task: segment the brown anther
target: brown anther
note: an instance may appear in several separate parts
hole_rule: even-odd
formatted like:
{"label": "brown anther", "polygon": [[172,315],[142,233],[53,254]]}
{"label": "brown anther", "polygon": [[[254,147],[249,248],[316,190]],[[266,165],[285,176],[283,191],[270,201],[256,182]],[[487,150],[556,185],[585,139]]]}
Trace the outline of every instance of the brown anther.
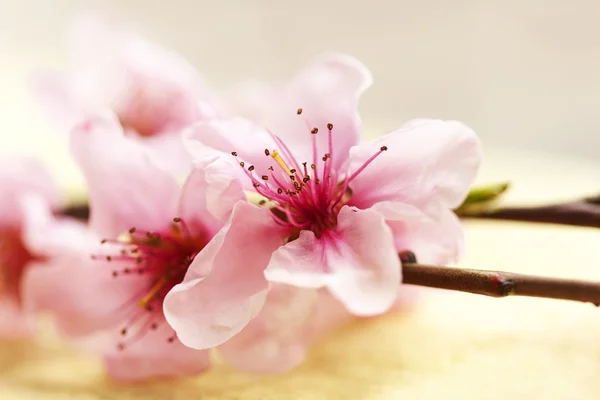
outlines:
{"label": "brown anther", "polygon": [[316,165],[315,164],[311,164],[311,169],[314,170],[316,169]]}
{"label": "brown anther", "polygon": [[173,221],[176,223],[177,223],[181,222],[181,218],[177,217],[176,217],[172,219],[174,220]]}
{"label": "brown anther", "polygon": [[318,184],[320,184],[322,182],[318,179],[316,179],[315,183]]}
{"label": "brown anther", "polygon": [[327,157],[325,156],[323,156],[322,159],[322,161],[325,161],[323,162],[327,161]]}
{"label": "brown anther", "polygon": [[297,111],[297,113],[298,115],[302,114],[303,110],[302,108],[298,108]]}
{"label": "brown anther", "polygon": [[260,187],[260,183],[256,182],[252,185],[256,188]]}
{"label": "brown anther", "polygon": [[152,330],[156,330],[158,328],[158,324],[155,322],[153,323],[152,323],[150,327]]}
{"label": "brown anther", "polygon": [[328,130],[332,130],[333,129],[333,125],[332,123],[328,123],[327,126]]}
{"label": "brown anther", "polygon": [[282,188],[278,188],[277,191],[278,194],[282,194],[283,193],[283,189]]}
{"label": "brown anther", "polygon": [[152,239],[153,239],[153,234],[151,232],[147,232],[146,234],[147,238]]}
{"label": "brown anther", "polygon": [[267,181],[269,179],[267,175],[262,175],[261,179],[262,177],[262,181],[263,180]]}
{"label": "brown anther", "polygon": [[238,164],[242,167],[244,167],[245,163],[243,161]]}
{"label": "brown anther", "polygon": [[292,181],[295,181],[295,176],[293,175],[291,175],[289,176]]}
{"label": "brown anther", "polygon": [[122,254],[120,255],[125,255],[127,254],[127,250],[125,249],[121,249],[120,253]]}
{"label": "brown anther", "polygon": [[148,305],[145,307],[146,311],[151,312],[155,309],[150,305]]}
{"label": "brown anther", "polygon": [[121,333],[122,336],[125,336],[127,333],[127,329],[125,328],[123,328],[120,333]]}
{"label": "brown anther", "polygon": [[295,174],[297,172],[296,169],[292,169],[290,170],[291,174]]}
{"label": "brown anther", "polygon": [[123,351],[125,349],[125,345],[122,343],[118,343],[117,346],[117,350],[119,351]]}
{"label": "brown anther", "polygon": [[237,155],[238,155],[236,151],[234,151],[230,153],[235,157],[237,157]]}
{"label": "brown anther", "polygon": [[317,134],[318,132],[318,128],[314,127],[311,131],[312,134]]}
{"label": "brown anther", "polygon": [[170,343],[173,343],[175,339],[172,335],[171,337],[170,337],[166,340]]}
{"label": "brown anther", "polygon": [[383,146],[379,149],[382,151],[387,151],[388,150],[387,146]]}
{"label": "brown anther", "polygon": [[305,176],[303,179],[304,184],[305,183],[309,181],[310,179],[310,177],[309,176]]}
{"label": "brown anther", "polygon": [[112,274],[113,277],[118,277],[118,272],[117,271],[113,271]]}
{"label": "brown anther", "polygon": [[126,274],[128,274],[132,271],[128,268],[125,268],[123,272]]}
{"label": "brown anther", "polygon": [[136,228],[134,227],[133,227],[129,229],[129,233],[132,234],[136,232]]}
{"label": "brown anther", "polygon": [[107,243],[108,240],[106,239],[102,239],[100,243],[103,244]]}
{"label": "brown anther", "polygon": [[274,171],[273,165],[272,167],[271,165],[268,169],[268,170],[273,171]]}
{"label": "brown anther", "polygon": [[138,264],[143,262],[143,258],[144,257],[140,256],[136,258],[136,263],[138,263]]}
{"label": "brown anther", "polygon": [[265,149],[264,152],[266,156],[269,156],[270,155],[270,151],[267,149]]}
{"label": "brown anther", "polygon": [[307,162],[303,162],[302,164],[305,168],[307,166]]}
{"label": "brown anther", "polygon": [[106,256],[106,260],[110,262],[111,260],[112,262],[112,256],[108,255],[110,256]]}
{"label": "brown anther", "polygon": [[252,164],[249,168],[248,166],[248,171],[250,171],[250,172],[254,170],[255,168]]}
{"label": "brown anther", "polygon": [[266,200],[262,199],[264,200],[260,200],[259,203],[259,205],[262,206],[266,204]]}

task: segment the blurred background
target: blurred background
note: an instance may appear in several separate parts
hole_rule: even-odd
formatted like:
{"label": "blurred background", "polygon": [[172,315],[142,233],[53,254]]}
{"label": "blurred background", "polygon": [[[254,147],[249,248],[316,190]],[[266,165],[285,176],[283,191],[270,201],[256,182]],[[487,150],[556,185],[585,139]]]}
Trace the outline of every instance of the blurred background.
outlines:
{"label": "blurred background", "polygon": [[[394,0],[349,1],[345,0],[230,0],[224,1],[188,0],[115,0],[93,1],[61,0],[0,0],[0,116],[1,154],[16,151],[36,152],[47,158],[64,158],[62,146],[51,156],[48,151],[55,138],[47,134],[52,128],[34,103],[28,87],[30,73],[40,66],[60,67],[66,63],[65,31],[76,12],[91,8],[101,11],[121,25],[180,53],[193,63],[216,90],[225,89],[230,82],[246,77],[256,77],[268,80],[286,79],[323,51],[346,52],[360,59],[374,72],[375,84],[362,99],[361,112],[366,129],[373,134],[385,133],[409,118],[432,117],[462,120],[474,128],[483,139],[487,149],[519,149],[524,154],[533,151],[559,157],[576,158],[588,163],[600,159],[600,23],[600,2],[593,0],[515,0],[495,1],[473,0]],[[73,173],[65,164],[61,173],[66,176]]]}

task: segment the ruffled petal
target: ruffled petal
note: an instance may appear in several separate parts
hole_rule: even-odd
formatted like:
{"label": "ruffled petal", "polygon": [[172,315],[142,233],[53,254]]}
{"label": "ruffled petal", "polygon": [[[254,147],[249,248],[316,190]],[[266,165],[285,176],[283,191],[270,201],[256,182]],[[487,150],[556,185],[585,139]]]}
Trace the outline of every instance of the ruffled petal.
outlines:
{"label": "ruffled petal", "polygon": [[196,349],[205,349],[220,345],[242,330],[259,311],[263,304],[268,291],[268,284],[264,276],[264,270],[273,251],[282,244],[282,233],[279,228],[273,221],[268,210],[241,201],[235,206],[231,217],[227,224],[195,258],[182,283],[174,287],[167,295],[164,301],[164,310],[166,319],[176,332],[183,344]]}
{"label": "ruffled petal", "polygon": [[265,304],[260,312],[242,331],[220,346],[219,350],[227,362],[239,369],[252,372],[271,373],[283,372],[296,366],[304,360],[307,348],[313,336],[312,331],[318,306],[318,291],[311,289],[305,289],[275,283],[269,292]]}
{"label": "ruffled petal", "polygon": [[464,233],[462,225],[457,216],[451,211],[447,209],[441,209],[435,212],[436,216],[425,220],[405,220],[387,221],[394,235],[395,244],[398,251],[409,250],[414,252],[419,262],[427,264],[442,265],[456,263],[462,255],[464,248]]}
{"label": "ruffled petal", "polygon": [[[313,152],[311,134],[312,128],[316,127],[319,131],[316,138],[317,142],[318,155],[316,164],[320,167],[322,154],[331,153],[331,161],[335,169],[340,169],[347,159],[350,148],[358,143],[361,132],[361,122],[357,112],[358,101],[361,95],[372,83],[372,76],[369,70],[357,60],[349,56],[340,54],[324,54],[289,81],[278,85],[267,85],[262,90],[258,84],[244,85],[236,94],[234,108],[242,112],[246,112],[245,116],[265,126],[284,141],[291,150],[299,163],[306,162],[311,163]],[[327,127],[329,123],[334,124],[332,150],[328,145]],[[302,109],[302,115],[297,114],[297,109]]]}
{"label": "ruffled petal", "polygon": [[227,164],[225,160],[218,158],[203,164],[197,164],[185,182],[179,204],[179,217],[183,219],[190,229],[196,230],[200,229],[212,235],[223,225],[230,215],[235,204],[246,199],[241,182],[232,175],[227,173]]}
{"label": "ruffled petal", "polygon": [[160,230],[170,224],[175,213],[180,192],[176,179],[168,172],[160,168],[147,150],[139,144],[124,137],[122,129],[114,115],[107,113],[92,118],[78,125],[72,133],[71,140],[72,151],[85,176],[88,185],[91,211],[90,226],[102,235],[114,237],[132,227],[150,230]]}
{"label": "ruffled petal", "polygon": [[350,158],[351,172],[357,171],[366,161],[384,146],[388,148],[355,177],[350,186],[353,192],[352,205],[365,209],[385,200],[411,204],[426,209],[431,202],[442,205],[447,208],[454,208],[460,205],[466,196],[475,177],[481,160],[481,146],[475,132],[462,123],[455,121],[427,120],[418,120],[409,122],[396,131],[369,143],[362,144],[352,148]]}
{"label": "ruffled petal", "polygon": [[275,252],[265,274],[269,280],[304,287],[314,287],[327,286],[331,293],[341,301],[354,314],[364,316],[381,314],[391,307],[396,297],[397,289],[401,279],[400,262],[394,247],[392,232],[378,212],[366,210],[361,211],[345,206],[338,215],[338,225],[335,230],[324,233],[319,239],[311,231],[302,231],[299,238],[286,244]]}

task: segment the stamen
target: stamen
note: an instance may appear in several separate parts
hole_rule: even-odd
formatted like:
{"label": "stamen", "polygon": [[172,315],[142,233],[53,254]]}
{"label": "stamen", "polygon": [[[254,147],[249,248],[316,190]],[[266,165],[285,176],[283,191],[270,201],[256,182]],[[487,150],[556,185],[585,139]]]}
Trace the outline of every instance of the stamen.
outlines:
{"label": "stamen", "polygon": [[167,283],[167,279],[163,276],[155,283],[143,299],[138,302],[138,305],[142,308],[147,308],[148,304],[160,291],[165,285]]}

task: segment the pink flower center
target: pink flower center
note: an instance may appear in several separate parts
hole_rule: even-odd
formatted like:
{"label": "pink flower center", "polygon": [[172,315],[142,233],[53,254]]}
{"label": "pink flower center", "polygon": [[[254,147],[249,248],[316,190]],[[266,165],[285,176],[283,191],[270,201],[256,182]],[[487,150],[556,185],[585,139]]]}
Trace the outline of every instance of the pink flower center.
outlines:
{"label": "pink flower center", "polygon": [[[163,233],[157,233],[131,228],[126,235],[113,240],[105,238],[101,243],[110,245],[109,254],[93,255],[92,259],[105,260],[116,266],[111,275],[116,279],[139,279],[144,280],[139,289],[118,311],[114,317],[127,321],[120,331],[123,340],[116,345],[119,350],[123,350],[151,331],[157,330],[165,321],[162,309],[163,300],[168,292],[177,284],[181,283],[191,263],[207,242],[204,236],[192,236],[184,221],[176,217],[171,230]],[[172,342],[177,338],[173,331],[165,340]]]}
{"label": "pink flower center", "polygon": [[5,296],[18,304],[21,304],[20,284],[23,271],[25,266],[33,257],[24,246],[21,239],[20,232],[16,229],[7,229],[0,232],[0,298]]}
{"label": "pink flower center", "polygon": [[[272,158],[275,164],[259,174],[253,165],[247,167],[243,161],[238,162],[252,182],[256,192],[268,199],[261,201],[261,206],[268,202],[274,218],[279,224],[289,227],[298,232],[302,230],[312,230],[318,238],[325,232],[336,227],[339,210],[350,201],[351,195],[349,184],[376,158],[388,148],[384,145],[351,175],[346,171],[337,171],[334,167],[333,161],[339,154],[334,154],[333,137],[333,126],[330,122],[327,126],[328,134],[328,152],[319,153],[316,137],[319,131],[317,127],[309,128],[312,145],[312,159],[299,162],[282,140],[275,135],[271,134],[279,148],[274,150],[264,149],[265,156]],[[232,152],[233,157],[237,157],[237,152]],[[302,109],[298,109],[298,114],[302,114]],[[318,163],[319,157],[323,163]]]}

